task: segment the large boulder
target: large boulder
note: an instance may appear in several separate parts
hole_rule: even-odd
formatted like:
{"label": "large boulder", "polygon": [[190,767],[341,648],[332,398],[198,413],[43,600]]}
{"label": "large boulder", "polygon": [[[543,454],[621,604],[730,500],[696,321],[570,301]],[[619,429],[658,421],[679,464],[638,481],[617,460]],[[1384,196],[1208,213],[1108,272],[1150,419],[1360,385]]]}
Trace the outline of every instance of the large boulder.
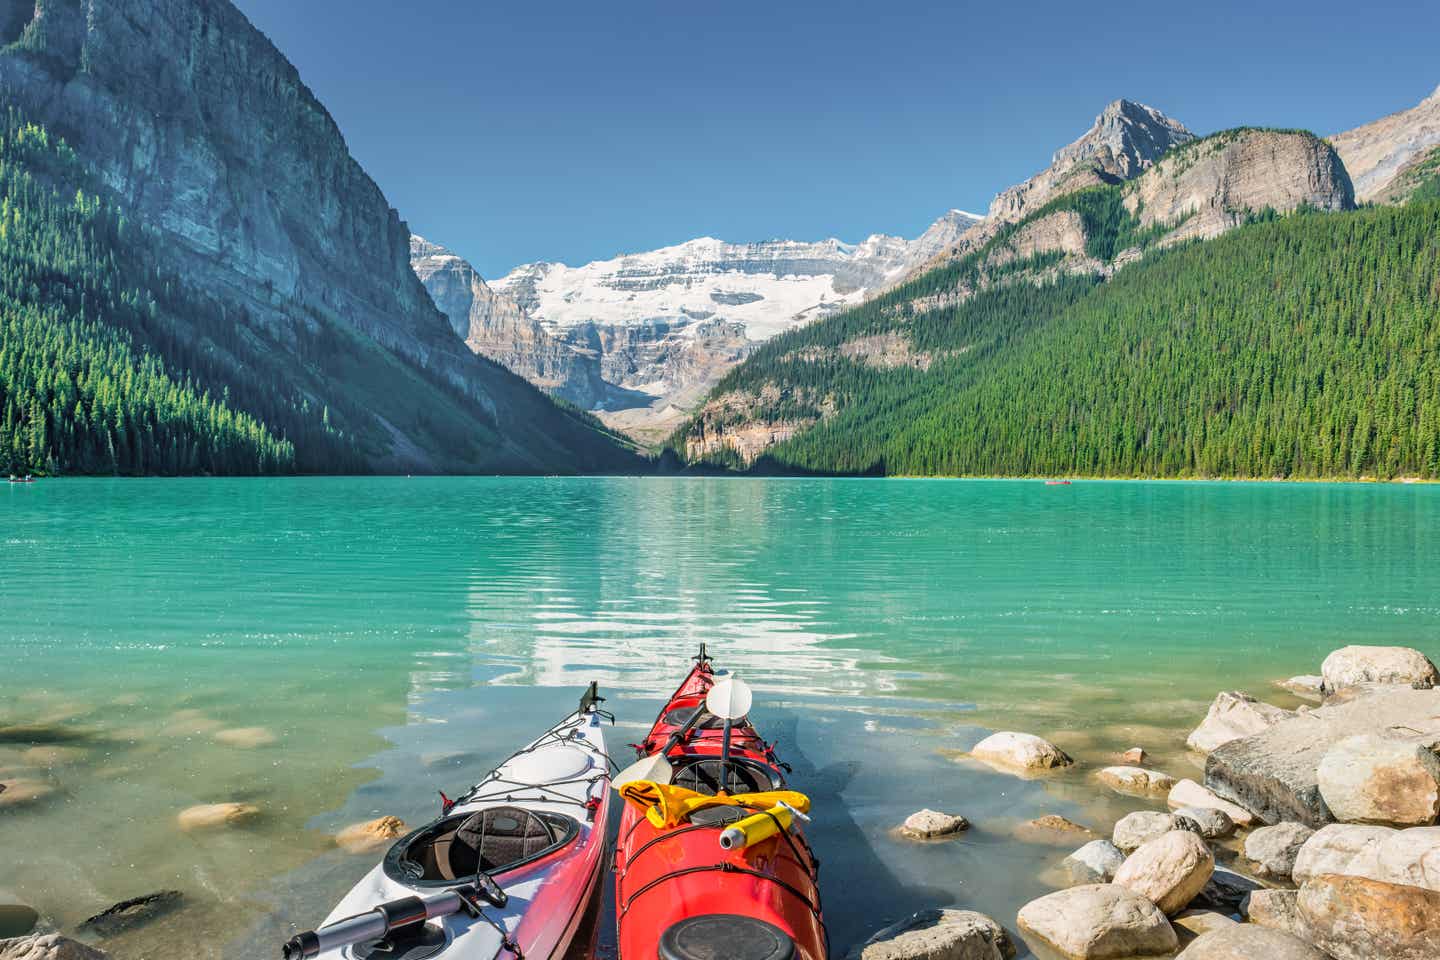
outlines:
{"label": "large boulder", "polygon": [[1326,955],[1288,932],[1265,927],[1235,924],[1203,934],[1179,954],[1177,960],[1272,960],[1329,960]]}
{"label": "large boulder", "polygon": [[1440,956],[1440,892],[1353,876],[1324,875],[1306,881],[1298,895],[1298,920],[1303,937],[1337,960],[1432,960]]}
{"label": "large boulder", "polygon": [[1273,879],[1290,880],[1299,851],[1315,832],[1303,824],[1288,822],[1256,829],[1245,838],[1244,851],[1245,857],[1254,863],[1259,876]]}
{"label": "large boulder", "polygon": [[1191,779],[1181,779],[1167,796],[1167,804],[1173,811],[1193,807],[1218,810],[1226,814],[1235,825],[1248,826],[1255,824],[1256,817],[1252,811],[1238,804],[1227,800]]}
{"label": "large boulder", "polygon": [[1388,824],[1402,826],[1433,824],[1440,815],[1440,757],[1430,749],[1437,736],[1419,738],[1367,733],[1340,740],[1325,753],[1317,768],[1317,783],[1322,798],[1336,819],[1347,822]]}
{"label": "large boulder", "polygon": [[108,960],[109,955],[102,951],[58,934],[53,933],[0,940],[0,960]]}
{"label": "large boulder", "polygon": [[908,838],[925,840],[952,837],[968,829],[970,825],[969,821],[963,816],[942,813],[927,808],[910,815],[900,827],[900,833]]}
{"label": "large boulder", "polygon": [[1181,911],[1204,889],[1215,868],[1214,856],[1201,838],[1189,831],[1175,830],[1147,842],[1135,851],[1116,872],[1113,883],[1127,888],[1148,898],[1168,916]]}
{"label": "large boulder", "polygon": [[1420,651],[1408,647],[1353,645],[1338,649],[1328,655],[1322,665],[1323,690],[1328,694],[1349,686],[1371,683],[1408,685],[1433,688],[1440,680],[1440,674],[1433,663]]}
{"label": "large boulder", "polygon": [[1187,746],[1196,751],[1208,753],[1224,744],[1262,731],[1280,721],[1293,717],[1294,713],[1262,702],[1244,692],[1232,691],[1218,693],[1202,723],[1187,738]]}
{"label": "large boulder", "polygon": [[1134,766],[1114,766],[1101,769],[1096,776],[1102,783],[1119,792],[1133,794],[1167,793],[1177,782],[1175,778],[1161,772]]}
{"label": "large boulder", "polygon": [[1265,823],[1296,821],[1316,829],[1336,820],[1320,791],[1317,771],[1324,756],[1340,741],[1363,734],[1394,735],[1401,732],[1418,740],[1440,735],[1440,690],[1417,690],[1404,687],[1385,687],[1379,692],[1370,692],[1347,702],[1321,707],[1281,722],[1260,733],[1225,744],[1208,755],[1204,783],[1214,793],[1255,812]]}
{"label": "large boulder", "polygon": [[1125,861],[1125,855],[1116,845],[1107,840],[1100,839],[1089,842],[1078,849],[1061,863],[1074,884],[1088,884],[1108,882],[1112,880],[1116,872]]}
{"label": "large boulder", "polygon": [[1019,772],[1040,772],[1072,764],[1073,760],[1058,747],[1042,738],[1030,734],[1013,732],[998,732],[984,739],[972,749],[971,755],[988,764]]}
{"label": "large boulder", "polygon": [[1174,819],[1172,815],[1153,811],[1137,811],[1126,815],[1116,823],[1112,835],[1114,845],[1126,853],[1133,851],[1148,841],[1169,832],[1175,828]]}
{"label": "large boulder", "polygon": [[1313,877],[1325,874],[1342,874],[1369,875],[1377,871],[1378,846],[1397,832],[1389,827],[1340,824],[1330,824],[1315,832],[1304,841],[1297,853],[1291,875],[1294,882],[1300,884]]}
{"label": "large boulder", "polygon": [[1116,960],[1123,958],[1169,955],[1179,946],[1176,934],[1163,913],[1147,898],[1117,884],[1099,884],[1076,887],[1047,895],[1025,905],[1018,913],[1017,924],[1022,932],[1040,941],[1069,960]]}
{"label": "large boulder", "polygon": [[1016,954],[1016,948],[1004,928],[988,916],[972,911],[953,909],[924,910],[881,930],[848,952],[845,960],[1011,960]]}

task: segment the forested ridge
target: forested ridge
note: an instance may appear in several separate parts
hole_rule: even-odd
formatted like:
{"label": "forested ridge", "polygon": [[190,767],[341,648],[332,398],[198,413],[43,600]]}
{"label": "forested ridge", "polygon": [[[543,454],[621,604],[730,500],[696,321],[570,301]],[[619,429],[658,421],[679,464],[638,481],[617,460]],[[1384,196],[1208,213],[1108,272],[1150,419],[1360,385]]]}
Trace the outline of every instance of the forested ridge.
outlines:
{"label": "forested ridge", "polygon": [[[990,288],[957,305],[917,311],[905,306],[963,280],[974,261],[950,265],[838,317],[777,338],[726,377],[715,392],[755,397],[766,384],[781,399],[751,406],[746,415],[762,419],[825,417],[767,453],[759,468],[910,475],[1027,475],[1440,478],[1440,203],[1423,197],[1405,206],[1336,213],[1258,214],[1251,223],[1220,238],[1153,252],[1102,284],[1086,277]],[[894,331],[934,357],[928,369],[880,370],[842,356],[836,348],[856,337]],[[1102,188],[1067,200],[1114,236],[1129,229]],[[697,429],[693,423],[674,438],[678,447]]]}

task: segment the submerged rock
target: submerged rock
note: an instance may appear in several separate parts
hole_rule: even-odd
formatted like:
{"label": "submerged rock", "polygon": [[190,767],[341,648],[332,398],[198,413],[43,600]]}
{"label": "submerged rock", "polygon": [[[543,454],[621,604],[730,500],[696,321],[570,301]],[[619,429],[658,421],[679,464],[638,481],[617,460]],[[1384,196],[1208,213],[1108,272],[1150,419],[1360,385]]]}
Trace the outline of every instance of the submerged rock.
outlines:
{"label": "submerged rock", "polygon": [[879,931],[863,943],[851,948],[845,960],[1011,960],[1016,954],[1016,948],[1004,928],[991,918],[978,912],[955,909],[934,909],[920,911],[905,919]]}
{"label": "submerged rock", "polygon": [[1218,810],[1226,814],[1236,825],[1247,826],[1253,825],[1256,819],[1254,814],[1248,809],[1221,797],[1191,779],[1181,779],[1167,796],[1167,804],[1173,811],[1193,807]]}
{"label": "submerged rock", "polygon": [[57,723],[36,722],[4,725],[0,725],[0,743],[13,743],[34,745],[58,743],[85,739],[90,736],[90,731]]}
{"label": "submerged rock", "polygon": [[1214,930],[1201,936],[1180,953],[1177,960],[1330,960],[1325,955],[1306,942],[1285,931],[1250,925],[1231,924],[1228,928]]}
{"label": "submerged rock", "polygon": [[1077,838],[1097,836],[1092,830],[1058,815],[1048,814],[1022,823],[1015,828],[1014,835],[1023,842],[1057,845],[1066,845],[1075,842]]}
{"label": "submerged rock", "polygon": [[1336,650],[1328,655],[1322,665],[1323,690],[1328,694],[1350,686],[1369,683],[1410,685],[1426,688],[1440,684],[1440,671],[1423,653],[1412,648],[1393,646],[1350,645]]}
{"label": "submerged rock", "polygon": [[1042,738],[1030,734],[1011,732],[998,732],[984,739],[971,750],[971,755],[986,763],[1024,772],[1038,772],[1071,765],[1074,761],[1058,747]]}
{"label": "submerged rock", "polygon": [[0,960],[109,960],[109,955],[102,951],[58,934],[53,933],[0,940]]}
{"label": "submerged rock", "polygon": [[1096,774],[1097,779],[1111,788],[1121,792],[1138,794],[1155,793],[1166,793],[1177,783],[1176,779],[1164,773],[1133,766],[1114,766],[1104,768]]}
{"label": "submerged rock", "polygon": [[1179,913],[1204,889],[1214,870],[1215,863],[1213,855],[1202,839],[1189,831],[1175,830],[1145,843],[1129,856],[1116,873],[1113,882],[1148,898],[1167,915]]}
{"label": "submerged rock", "polygon": [[188,831],[240,825],[260,815],[260,809],[252,804],[237,802],[196,805],[186,809],[179,814],[177,820],[181,829]]}
{"label": "submerged rock", "polygon": [[1144,749],[1139,747],[1132,747],[1120,755],[1120,759],[1124,765],[1141,766],[1149,760],[1148,755]]}
{"label": "submerged rock", "polygon": [[1072,960],[1113,960],[1120,958],[1167,955],[1178,947],[1176,933],[1160,909],[1147,898],[1117,884],[1098,884],[1076,887],[1047,895],[1025,905],[1018,913],[1017,924],[1021,930]]}
{"label": "submerged rock", "polygon": [[265,727],[257,726],[253,727],[233,728],[219,730],[214,735],[214,739],[220,743],[244,749],[251,749],[276,743],[278,739],[275,734]]}
{"label": "submerged rock", "polygon": [[1171,831],[1175,827],[1173,815],[1152,811],[1137,811],[1126,815],[1116,823],[1112,835],[1115,846],[1127,853],[1136,849],[1146,842]]}
{"label": "submerged rock", "polygon": [[1085,844],[1065,859],[1062,864],[1073,884],[1089,884],[1110,882],[1119,868],[1125,861],[1125,855],[1116,845],[1107,840],[1099,839]]}
{"label": "submerged rock", "polygon": [[30,934],[35,928],[39,920],[39,913],[34,908],[20,904],[0,904],[0,939],[20,937]]}
{"label": "submerged rock", "polygon": [[927,808],[910,815],[904,822],[900,829],[901,834],[912,839],[936,839],[954,836],[968,829],[970,825],[969,821],[963,816],[942,813]]}
{"label": "submerged rock", "polygon": [[341,830],[335,837],[337,845],[352,853],[362,853],[384,845],[408,832],[408,827],[402,820],[393,816],[384,816],[374,820],[350,825]]}
{"label": "submerged rock", "polygon": [[1277,686],[1299,696],[1312,699],[1318,699],[1322,698],[1323,677],[1316,675],[1301,675],[1277,682]]}
{"label": "submerged rock", "polygon": [[8,808],[24,806],[46,798],[55,792],[54,786],[44,781],[26,778],[0,779],[0,810]]}
{"label": "submerged rock", "polygon": [[1257,873],[1263,877],[1287,880],[1291,878],[1300,849],[1314,835],[1314,831],[1302,824],[1291,822],[1259,828],[1245,838],[1244,853],[1247,858],[1256,864]]}
{"label": "submerged rock", "polygon": [[1440,740],[1440,734],[1420,738],[1373,734],[1363,734],[1341,740],[1332,746],[1319,761],[1316,776],[1320,795],[1334,817],[1344,822],[1375,823],[1401,826],[1433,824],[1440,815],[1440,757],[1433,752],[1432,745]]}
{"label": "submerged rock", "polygon": [[1303,937],[1337,960],[1427,960],[1440,956],[1440,892],[1352,876],[1325,875],[1308,880],[1298,894],[1298,921]]}
{"label": "submerged rock", "polygon": [[1190,734],[1185,743],[1192,749],[1206,754],[1226,743],[1257,733],[1282,720],[1294,717],[1294,713],[1262,702],[1244,692],[1233,691],[1218,693],[1201,725]]}
{"label": "submerged rock", "polygon": [[154,920],[168,913],[179,906],[183,896],[179,890],[165,890],[131,899],[116,904],[80,923],[77,929],[103,936],[110,936]]}

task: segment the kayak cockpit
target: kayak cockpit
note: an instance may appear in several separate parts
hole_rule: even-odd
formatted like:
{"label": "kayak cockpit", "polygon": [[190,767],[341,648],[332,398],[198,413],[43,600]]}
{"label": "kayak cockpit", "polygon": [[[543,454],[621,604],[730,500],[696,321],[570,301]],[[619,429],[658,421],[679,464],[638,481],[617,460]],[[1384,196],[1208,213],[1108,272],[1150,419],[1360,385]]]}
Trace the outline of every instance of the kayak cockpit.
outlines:
{"label": "kayak cockpit", "polygon": [[383,861],[384,872],[391,880],[417,887],[448,886],[473,876],[479,871],[493,875],[539,861],[568,845],[579,835],[580,825],[574,818],[558,813],[512,806],[500,806],[448,816],[421,828],[395,842]]}
{"label": "kayak cockpit", "polygon": [[733,756],[727,761],[715,755],[687,755],[671,758],[673,773],[670,783],[702,794],[714,795],[722,791],[731,794],[755,793],[785,788],[784,778],[777,769],[748,758]]}

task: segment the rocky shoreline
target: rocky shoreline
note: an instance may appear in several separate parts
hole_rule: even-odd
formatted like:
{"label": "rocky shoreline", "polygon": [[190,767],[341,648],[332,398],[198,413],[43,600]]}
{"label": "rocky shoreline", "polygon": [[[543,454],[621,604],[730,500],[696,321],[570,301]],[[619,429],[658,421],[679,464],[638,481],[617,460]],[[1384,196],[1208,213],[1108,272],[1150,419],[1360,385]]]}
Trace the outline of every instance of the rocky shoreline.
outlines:
{"label": "rocky shoreline", "polygon": [[[1174,957],[1188,960],[1436,960],[1440,955],[1440,671],[1417,649],[1352,645],[1329,654],[1318,675],[1289,678],[1277,686],[1313,703],[1289,711],[1236,691],[1220,692],[1186,744],[1205,758],[1203,782],[1148,768],[1143,747],[1130,749],[1093,775],[1105,788],[1139,799],[1164,797],[1170,812],[1139,809],[1119,819],[1107,839],[1059,817],[1043,817],[1024,826],[1088,840],[1065,859],[1057,890],[1019,907],[1013,927],[1037,956],[1078,960]],[[851,951],[847,960],[1009,960],[1018,952],[1012,935],[996,920],[971,910],[928,910],[887,928]],[[972,759],[1019,777],[1060,776],[1076,762],[1059,747],[1036,735],[1008,731],[991,734],[970,751]],[[959,836],[970,824],[962,815],[925,809],[908,818],[899,833],[929,842]]]}

